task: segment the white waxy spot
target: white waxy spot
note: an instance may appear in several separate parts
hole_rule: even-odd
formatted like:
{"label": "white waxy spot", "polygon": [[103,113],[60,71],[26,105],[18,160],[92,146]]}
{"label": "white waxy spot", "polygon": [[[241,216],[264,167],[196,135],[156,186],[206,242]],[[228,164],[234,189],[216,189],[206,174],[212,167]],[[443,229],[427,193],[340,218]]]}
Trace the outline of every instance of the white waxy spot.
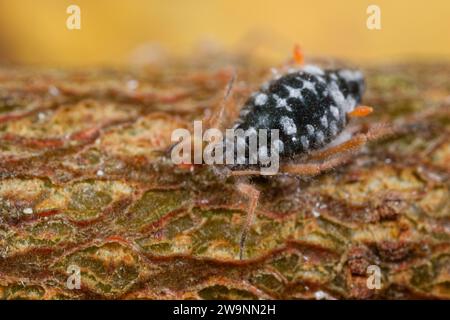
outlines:
{"label": "white waxy spot", "polygon": [[320,212],[319,212],[314,209],[312,211],[313,216],[317,218],[320,217]]}
{"label": "white waxy spot", "polygon": [[280,118],[280,123],[285,134],[290,135],[292,135],[296,133],[297,132],[297,128],[294,122],[291,118],[284,116]]}
{"label": "white waxy spot", "polygon": [[320,121],[323,127],[326,128],[328,127],[328,120],[326,116],[327,115],[325,115],[321,117]]}
{"label": "white waxy spot", "polygon": [[303,100],[303,97],[301,93],[301,89],[297,88],[293,88],[289,86],[285,86],[285,87],[289,92],[289,97],[292,98],[299,98],[297,99]]}
{"label": "white waxy spot", "polygon": [[25,214],[33,214],[33,209],[29,207],[25,208],[24,208],[22,212]]}
{"label": "white waxy spot", "polygon": [[290,74],[296,73],[300,71],[300,69],[298,68],[294,68],[290,67],[292,68],[288,68],[287,73]]}
{"label": "white waxy spot", "polygon": [[99,169],[96,173],[96,175],[100,177],[104,176],[104,171],[100,169],[100,171]]}
{"label": "white waxy spot", "polygon": [[338,108],[334,106],[330,106],[330,110],[335,119],[339,119],[339,110]]}
{"label": "white waxy spot", "polygon": [[356,101],[350,94],[346,99],[343,94],[339,88],[336,82],[332,82],[329,86],[330,94],[334,101],[337,107],[338,107],[346,113],[352,111],[356,105]]}
{"label": "white waxy spot", "polygon": [[316,75],[315,78],[320,82],[325,83],[326,82],[324,78],[322,76],[318,75]]}
{"label": "white waxy spot", "polygon": [[303,67],[303,71],[304,71],[311,74],[318,75],[324,75],[324,71],[319,67],[315,65],[307,65]]}
{"label": "white waxy spot", "polygon": [[344,109],[346,113],[353,111],[357,104],[356,100],[351,96],[348,96],[346,100],[346,105],[345,103]]}
{"label": "white waxy spot", "polygon": [[278,96],[279,95],[274,94],[273,96],[276,101],[276,108],[284,108],[289,111],[292,111],[292,109],[288,106],[287,101],[286,99],[283,99]]}
{"label": "white waxy spot", "polygon": [[361,81],[363,78],[363,76],[361,72],[360,71],[352,70],[340,70],[339,73],[338,73],[340,77],[347,81]]}
{"label": "white waxy spot", "polygon": [[314,127],[312,125],[308,124],[307,123],[306,128],[307,130],[309,135],[313,135],[314,133]]}
{"label": "white waxy spot", "polygon": [[337,134],[338,130],[337,125],[335,121],[332,121],[330,124],[330,131],[333,136],[335,136]]}
{"label": "white waxy spot", "polygon": [[255,100],[255,105],[257,106],[261,106],[267,103],[268,97],[266,94],[261,93],[257,95],[256,95],[255,99],[254,102]]}
{"label": "white waxy spot", "polygon": [[306,136],[301,136],[300,140],[301,140],[302,145],[304,149],[308,149],[309,147],[309,141]]}
{"label": "white waxy spot", "polygon": [[316,137],[316,141],[319,143],[323,143],[324,141],[324,136],[323,132],[319,130],[318,132],[317,130]]}
{"label": "white waxy spot", "polygon": [[303,89],[307,89],[311,91],[316,95],[317,95],[317,90],[316,92],[315,84],[313,82],[309,81],[304,81],[303,84]]}

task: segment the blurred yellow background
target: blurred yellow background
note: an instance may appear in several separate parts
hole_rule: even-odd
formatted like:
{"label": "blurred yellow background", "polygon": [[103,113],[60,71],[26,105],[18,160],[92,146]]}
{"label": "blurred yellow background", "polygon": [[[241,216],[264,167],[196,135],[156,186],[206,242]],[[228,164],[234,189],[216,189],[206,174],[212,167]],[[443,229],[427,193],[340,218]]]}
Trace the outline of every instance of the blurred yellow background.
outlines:
{"label": "blurred yellow background", "polygon": [[[15,63],[66,66],[125,64],[130,62],[130,58],[139,46],[158,44],[174,55],[182,55],[191,51],[198,43],[209,39],[226,49],[235,50],[242,46],[257,45],[274,57],[287,56],[294,42],[299,42],[308,55],[323,55],[362,61],[376,61],[397,60],[407,58],[450,59],[450,0],[356,0],[336,1],[314,0],[247,0],[147,0],[0,0],[0,55]],[[381,9],[381,30],[368,30],[366,26],[367,6],[376,3]],[[70,30],[66,29],[67,7],[76,3],[81,9],[81,30]]]}

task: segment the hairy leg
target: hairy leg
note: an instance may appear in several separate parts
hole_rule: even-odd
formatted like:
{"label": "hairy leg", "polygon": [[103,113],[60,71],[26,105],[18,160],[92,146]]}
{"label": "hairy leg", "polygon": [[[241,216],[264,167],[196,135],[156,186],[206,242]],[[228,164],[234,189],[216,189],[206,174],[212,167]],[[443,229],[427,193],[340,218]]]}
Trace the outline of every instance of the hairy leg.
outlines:
{"label": "hairy leg", "polygon": [[224,96],[221,102],[218,107],[213,113],[207,121],[206,129],[209,128],[216,128],[222,131],[224,126],[224,122],[223,119],[233,113],[232,111],[235,107],[235,102],[232,98],[233,94],[233,88],[236,77],[236,71],[233,69],[231,72],[231,77],[226,87]]}
{"label": "hairy leg", "polygon": [[350,161],[352,159],[352,155],[349,153],[344,153],[323,162],[316,163],[294,164],[286,164],[281,167],[279,173],[284,174],[290,174],[300,176],[306,176],[310,177],[318,175],[325,171],[331,170]]}
{"label": "hairy leg", "polygon": [[325,159],[331,156],[341,153],[352,152],[357,150],[363,146],[367,142],[367,138],[365,134],[357,134],[349,140],[342,143],[338,145],[319,151],[315,152],[310,155],[309,159]]}
{"label": "hairy leg", "polygon": [[243,183],[239,183],[237,186],[238,190],[247,197],[249,198],[249,205],[247,213],[246,219],[243,226],[240,239],[239,257],[241,261],[243,257],[243,251],[245,246],[245,242],[251,225],[253,221],[255,215],[259,197],[260,193],[258,190],[249,184]]}
{"label": "hairy leg", "polygon": [[352,138],[338,145],[314,152],[312,152],[308,159],[324,159],[339,153],[355,152],[363,146],[368,142],[382,138],[388,136],[395,134],[396,130],[390,125],[383,123],[371,125],[365,133],[359,133],[355,134]]}
{"label": "hairy leg", "polygon": [[[203,129],[204,130],[211,128],[216,128],[222,131],[223,122],[224,114],[231,113],[226,110],[234,106],[234,101],[229,102],[229,98],[232,97],[233,89],[234,82],[236,78],[236,73],[234,69],[231,72],[231,76],[229,81],[225,90],[224,96],[222,100],[217,109],[215,109],[212,115],[205,120],[205,125]],[[179,141],[170,145],[166,150],[161,152],[169,156],[172,150],[175,146],[179,144]]]}

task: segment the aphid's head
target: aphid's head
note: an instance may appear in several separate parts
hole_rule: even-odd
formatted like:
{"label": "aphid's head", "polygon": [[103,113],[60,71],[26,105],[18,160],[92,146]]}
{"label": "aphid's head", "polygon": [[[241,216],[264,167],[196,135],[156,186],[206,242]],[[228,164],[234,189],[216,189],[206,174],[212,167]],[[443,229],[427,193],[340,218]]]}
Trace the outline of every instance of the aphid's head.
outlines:
{"label": "aphid's head", "polygon": [[357,70],[343,69],[338,72],[339,77],[346,83],[349,92],[355,99],[358,103],[361,101],[363,94],[365,90],[365,84],[364,77],[361,71]]}

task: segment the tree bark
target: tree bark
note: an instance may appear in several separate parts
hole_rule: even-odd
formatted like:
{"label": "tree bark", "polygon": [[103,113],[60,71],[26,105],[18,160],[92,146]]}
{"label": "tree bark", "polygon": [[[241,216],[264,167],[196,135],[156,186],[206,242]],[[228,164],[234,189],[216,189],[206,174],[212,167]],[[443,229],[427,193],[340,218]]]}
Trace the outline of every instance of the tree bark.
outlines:
{"label": "tree bark", "polygon": [[[250,181],[262,193],[247,241],[243,260],[239,261],[239,238],[248,202],[236,189],[237,179],[221,176],[210,166],[181,167],[172,165],[164,152],[170,144],[170,133],[177,128],[190,127],[194,119],[201,119],[221,103],[230,74],[227,68],[212,69],[200,64],[124,70],[89,70],[63,71],[6,67],[0,69],[0,298],[72,299],[87,298],[209,299],[258,298],[268,299],[371,298],[450,298],[450,125],[450,64],[410,64],[364,67],[368,88],[363,102],[374,107],[375,112],[357,124],[387,122],[405,128],[393,137],[372,143],[355,155],[350,163],[314,178],[257,178]],[[238,72],[233,101],[238,105],[266,78],[268,68],[237,59],[233,62]],[[81,288],[70,289],[67,284],[74,268],[80,270]],[[369,284],[373,279],[370,266],[380,269],[381,287],[374,290]]]}

